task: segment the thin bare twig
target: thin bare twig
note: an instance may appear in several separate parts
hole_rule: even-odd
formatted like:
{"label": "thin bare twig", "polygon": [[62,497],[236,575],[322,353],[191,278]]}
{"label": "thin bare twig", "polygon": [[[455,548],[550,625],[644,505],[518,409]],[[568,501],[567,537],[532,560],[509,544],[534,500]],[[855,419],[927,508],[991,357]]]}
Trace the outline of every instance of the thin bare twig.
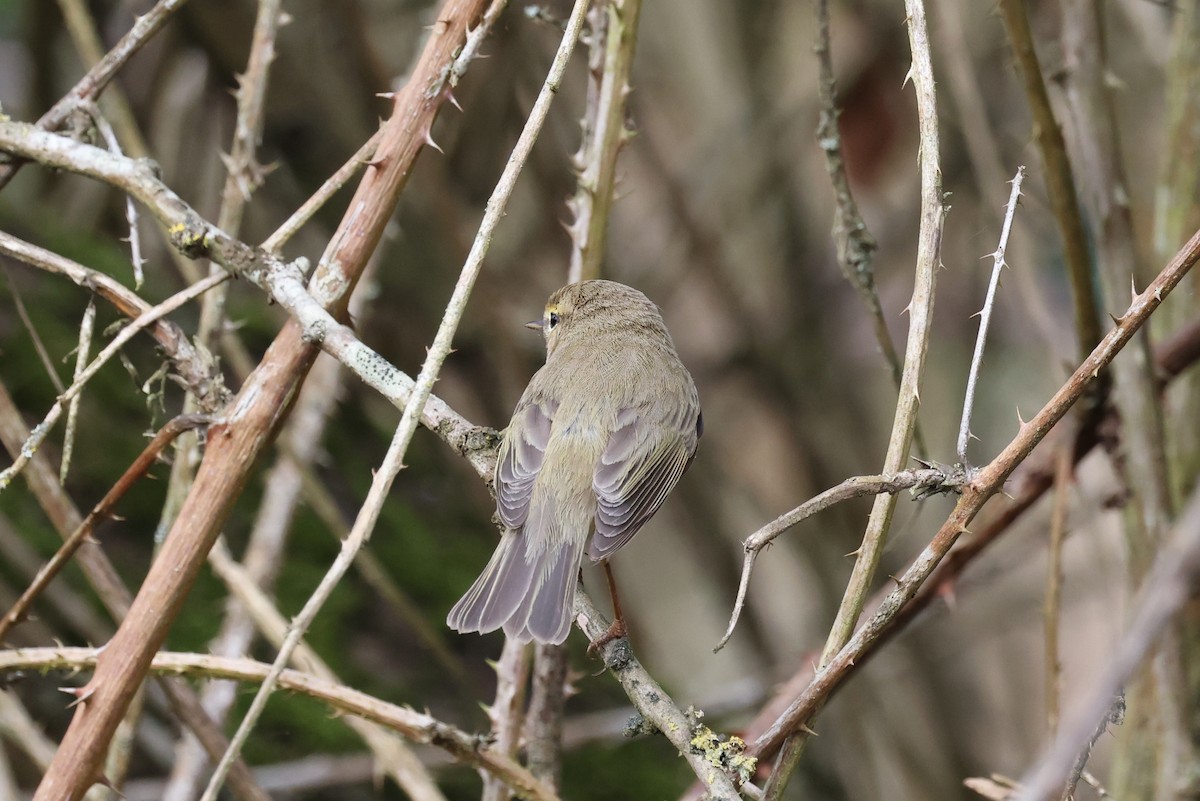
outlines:
{"label": "thin bare twig", "polygon": [[951,469],[925,468],[900,472],[894,475],[858,476],[852,477],[821,493],[767,524],[746,538],[743,544],[745,553],[737,596],[726,632],[716,646],[714,652],[721,650],[731,637],[745,602],[752,571],[759,554],[781,534],[809,517],[834,505],[853,498],[884,493],[895,494],[909,488],[924,495],[933,492],[954,491],[966,482],[965,473]]}
{"label": "thin bare twig", "polygon": [[[936,277],[941,259],[942,230],[946,211],[942,197],[938,124],[935,83],[923,0],[904,0],[912,61],[909,73],[916,93],[919,134],[919,164],[921,179],[921,210],[913,294],[908,307],[909,331],[897,405],[882,472],[886,475],[898,472],[907,464],[916,424],[935,295]],[[896,496],[889,494],[876,495],[856,560],[820,659],[823,666],[849,642],[870,591],[895,508]],[[799,727],[792,729],[763,794],[766,801],[779,801],[807,741],[807,735]]]}
{"label": "thin bare twig", "polygon": [[14,604],[0,620],[0,642],[12,628],[24,618],[34,600],[72,557],[83,542],[89,538],[97,525],[108,516],[115,505],[125,494],[150,468],[169,444],[182,433],[207,424],[210,418],[200,415],[180,415],[163,426],[138,457],[60,547]]}
{"label": "thin bare twig", "polygon": [[1023,0],[999,0],[1001,15],[1023,79],[1034,122],[1033,131],[1046,174],[1046,183],[1053,211],[1063,242],[1063,252],[1072,289],[1078,345],[1082,359],[1101,338],[1100,315],[1096,307],[1086,235],[1062,131],[1051,107]]}
{"label": "thin bare twig", "polygon": [[451,351],[451,343],[498,223],[502,217],[509,197],[547,115],[578,37],[587,7],[587,0],[577,0],[567,29],[547,77],[511,156],[487,205],[483,220],[415,386],[388,451],[376,473],[367,497],[337,559],[292,623],[271,671],[264,680],[232,740],[226,754],[218,764],[201,801],[214,801],[225,774],[262,712],[289,657],[313,619],[372,532],[392,481],[401,468],[403,459],[442,364]]}
{"label": "thin bare twig", "polygon": [[[871,318],[876,341],[891,372],[898,393],[902,387],[902,365],[886,321],[875,283],[873,259],[877,244],[861,215],[850,187],[843,154],[838,118],[840,114],[830,39],[828,0],[818,0],[814,5],[817,22],[816,42],[814,47],[819,69],[818,92],[821,108],[816,134],[834,192],[834,220],[832,234],[836,246],[838,263],[846,280],[856,289]],[[924,456],[927,451],[918,425],[914,437],[918,454]]]}
{"label": "thin bare twig", "polygon": [[[116,74],[137,51],[164,26],[171,16],[185,4],[188,0],[161,0],[153,8],[136,18],[133,26],[110,51],[85,74],[73,88],[39,119],[38,126],[44,130],[51,131],[59,129],[83,101],[96,99]],[[0,164],[0,189],[7,185],[20,166],[20,162]]]}
{"label": "thin bare twig", "polygon": [[[134,290],[140,290],[144,281],[144,260],[141,250],[141,240],[138,228],[138,213],[136,204],[131,197],[126,196],[124,200],[129,233],[130,255],[134,278]],[[81,108],[89,114],[100,133],[109,151],[118,156],[124,155],[114,130],[95,103],[87,101],[81,104]]]}
{"label": "thin bare twig", "polygon": [[[413,801],[445,801],[445,797],[420,761],[402,741],[397,740],[377,724],[357,718],[348,718],[347,725],[358,734],[375,755],[381,772],[390,776]],[[258,587],[254,579],[243,566],[237,563],[223,540],[219,539],[208,557],[215,572],[250,615],[257,627],[273,645],[278,646],[287,634],[288,623],[284,616]],[[297,647],[291,660],[296,668],[332,684],[341,685],[342,681],[317,652],[302,641]]]}
{"label": "thin bare twig", "polygon": [[0,491],[7,487],[38,449],[63,412],[65,403],[81,391],[88,381],[136,334],[161,318],[189,302],[213,287],[229,278],[229,274],[220,274],[189,287],[148,310],[126,326],[97,356],[89,366],[56,400],[42,422],[34,428],[29,439],[9,467],[0,472]]}
{"label": "thin bare twig", "polygon": [[1200,230],[1185,246],[1143,292],[1139,294],[1114,327],[1035,416],[1021,427],[1017,435],[993,461],[978,470],[951,514],[928,545],[897,581],[897,586],[881,602],[877,610],[830,662],[818,671],[806,688],[768,730],[754,742],[751,751],[760,757],[774,752],[790,732],[805,723],[883,633],[890,628],[892,619],[901,613],[987,501],[1000,490],[1004,482],[1097,380],[1101,373],[1200,258]]}
{"label": "thin bare twig", "polygon": [[[76,363],[72,380],[78,380],[87,365],[90,355],[96,315],[96,309],[94,298],[89,298],[80,325],[80,333],[76,351]],[[74,447],[76,425],[82,394],[77,394],[69,403],[64,435],[64,440],[60,465],[59,477],[60,483],[66,483]]]}
{"label": "thin bare twig", "polygon": [[[50,273],[62,275],[108,302],[124,316],[135,319],[152,308],[151,304],[106,274],[86,267],[50,251],[36,246],[0,231],[0,253]],[[203,399],[203,411],[212,412],[223,407],[229,396],[220,372],[206,354],[196,349],[182,329],[172,321],[160,319],[149,326],[148,330],[173,364],[189,393]]]}
{"label": "thin bare twig", "polygon": [[1050,748],[1046,749],[1026,775],[1018,801],[1042,801],[1058,795],[1081,754],[1110,718],[1113,700],[1160,640],[1171,623],[1200,586],[1200,486],[1198,486],[1147,574],[1134,613],[1101,678],[1091,687],[1086,700],[1071,717],[1066,720]]}
{"label": "thin bare twig", "polygon": [[991,255],[994,263],[984,305],[981,311],[977,338],[968,377],[963,409],[957,441],[957,454],[960,464],[968,466],[967,451],[970,440],[973,436],[970,429],[977,382],[980,371],[997,288],[1002,270],[1006,266],[1005,255],[1026,168],[1021,165],[1011,182],[1012,187],[997,248]]}
{"label": "thin bare twig", "polygon": [[[514,761],[480,745],[478,738],[425,714],[384,701],[357,690],[328,682],[304,672],[288,669],[279,678],[280,686],[287,691],[312,698],[328,705],[336,712],[355,715],[393,730],[414,742],[436,746],[464,764],[483,766],[496,775],[502,776],[516,792],[533,801],[559,801],[555,794]],[[150,669],[159,674],[226,679],[257,683],[263,681],[270,671],[270,665],[249,659],[164,651],[155,654]],[[67,670],[94,669],[102,649],[82,648],[25,648],[0,651],[0,673],[21,670]]]}

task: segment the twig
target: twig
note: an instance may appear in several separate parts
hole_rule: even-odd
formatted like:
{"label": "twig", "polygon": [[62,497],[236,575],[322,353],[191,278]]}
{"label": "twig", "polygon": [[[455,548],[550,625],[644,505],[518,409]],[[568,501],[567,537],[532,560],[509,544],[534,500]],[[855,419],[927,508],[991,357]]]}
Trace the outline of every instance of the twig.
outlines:
{"label": "twig", "polygon": [[[62,275],[110,303],[122,314],[133,320],[153,307],[138,295],[107,275],[0,231],[0,253],[50,273]],[[147,329],[171,361],[189,393],[203,399],[203,410],[208,413],[223,407],[229,396],[219,371],[210,359],[196,349],[179,326],[168,320],[159,319]]]}
{"label": "twig", "polygon": [[928,545],[898,580],[896,588],[883,599],[878,609],[831,661],[826,664],[769,730],[755,741],[751,752],[761,757],[773,752],[788,734],[804,723],[890,625],[945,556],[988,499],[1000,490],[1004,482],[1033,449],[1097,380],[1103,370],[1200,258],[1200,230],[1142,293],[1138,295],[1114,327],[1035,416],[1021,426],[1017,435],[993,461],[978,470],[951,514]]}
{"label": "twig", "polygon": [[[129,231],[130,254],[134,277],[134,290],[140,290],[144,281],[144,269],[145,260],[142,255],[140,235],[138,229],[138,214],[136,205],[131,197],[125,197],[126,215]],[[87,112],[94,122],[110,152],[118,156],[124,155],[112,127],[96,105],[89,100],[81,104],[81,109]]]}
{"label": "twig", "polygon": [[508,4],[508,0],[493,0],[482,16],[477,26],[470,31],[458,56],[449,69],[448,84],[451,90],[457,86],[472,61],[479,57],[479,53],[483,43],[490,34],[493,27]]}
{"label": "twig", "polygon": [[219,274],[187,288],[143,313],[121,330],[113,340],[98,354],[96,358],[57,399],[41,423],[35,427],[11,466],[0,472],[0,491],[6,488],[34,454],[62,414],[65,403],[81,391],[84,385],[136,334],[162,317],[174,311],[223,281],[228,280],[229,274]]}
{"label": "twig", "polygon": [[859,476],[852,477],[823,492],[767,524],[746,538],[743,544],[745,553],[739,587],[731,618],[725,633],[713,651],[720,651],[731,637],[745,602],[752,571],[759,554],[782,533],[809,517],[834,505],[857,497],[885,493],[894,494],[910,488],[923,494],[954,490],[966,483],[965,473],[951,469],[924,468],[917,470],[904,471],[893,475]]}
{"label": "twig", "polygon": [[108,516],[115,505],[125,494],[149,469],[168,445],[183,432],[209,423],[209,417],[197,415],[183,415],[173,419],[162,428],[125,472],[60,547],[14,604],[0,620],[0,642],[14,626],[23,620],[35,599],[72,557],[77,550],[91,535],[97,525]]}
{"label": "twig", "polygon": [[994,263],[984,305],[981,311],[978,332],[967,382],[966,392],[957,443],[957,454],[960,464],[968,467],[967,450],[972,434],[970,429],[977,382],[982,363],[989,325],[1001,272],[1006,265],[1005,254],[1026,168],[1021,165],[1011,182],[1012,187],[1003,222],[999,243],[996,249],[991,255]]}
{"label": "twig", "polygon": [[[531,649],[527,643],[522,643],[506,637],[500,656],[494,666],[497,677],[495,700],[486,710],[491,724],[491,735],[494,739],[493,747],[497,752],[515,758],[521,740],[525,691],[529,674]],[[506,801],[510,796],[506,785],[484,771],[482,801]]]}
{"label": "twig", "polygon": [[[417,743],[432,745],[443,750],[462,763],[484,767],[505,780],[518,794],[535,801],[558,801],[555,794],[514,761],[480,745],[478,738],[425,714],[386,702],[357,690],[328,682],[306,673],[289,669],[280,674],[279,682],[282,689],[323,702],[336,712],[354,715],[386,727]],[[250,659],[216,657],[211,655],[165,652],[156,653],[149,668],[159,674],[228,679],[244,682],[262,682],[269,673],[271,666]],[[81,648],[26,648],[0,651],[0,672],[23,670],[66,670],[95,669],[101,649]]]}
{"label": "twig", "polygon": [[560,785],[563,717],[568,667],[567,652],[564,646],[551,644],[536,645],[532,686],[525,730],[527,766],[534,775],[556,789]]}
{"label": "twig", "polygon": [[19,288],[13,280],[9,271],[5,268],[5,273],[18,315],[32,342],[36,353],[51,383],[60,394],[66,390],[62,381],[43,341],[32,321],[25,305]]}
{"label": "twig", "polygon": [[[1053,486],[1059,452],[1064,449],[1071,453],[1073,466],[1083,459],[1098,442],[1098,428],[1115,425],[1115,415],[1111,411],[1108,418],[1084,415],[1082,428],[1077,432],[1071,418],[1058,424],[1047,438],[1014,472],[1006,489],[1012,493],[993,500],[988,522],[980,528],[973,530],[971,540],[958,545],[941,563],[932,577],[923,584],[919,592],[889,619],[879,634],[854,661],[854,670],[860,670],[898,634],[938,600],[949,596],[966,570]],[[1156,349],[1155,364],[1164,381],[1173,381],[1188,367],[1200,360],[1200,317]],[[783,708],[806,688],[815,672],[815,665],[804,663],[777,691],[745,729],[749,740],[757,740],[778,718],[776,711]],[[886,587],[870,601],[869,608],[877,610],[889,594]],[[836,692],[840,684],[830,691]]]}
{"label": "twig", "polygon": [[[816,136],[834,192],[834,220],[832,234],[836,246],[838,263],[846,280],[856,289],[871,318],[876,341],[890,369],[898,393],[902,387],[902,365],[886,322],[875,283],[873,257],[877,244],[861,215],[850,187],[843,154],[838,119],[840,112],[833,67],[829,26],[828,0],[817,0],[814,5],[817,23],[816,41],[814,49],[819,69],[818,96],[821,107]],[[927,451],[918,425],[914,437],[918,454],[924,456]]]}
{"label": "twig", "polygon": [[292,624],[271,670],[263,682],[232,740],[226,754],[218,764],[201,801],[214,801],[225,774],[264,709],[280,673],[310,623],[351,564],[355,553],[365,544],[378,518],[383,502],[398,471],[442,364],[450,352],[452,340],[496,228],[516,181],[548,113],[578,36],[587,6],[587,0],[577,0],[566,33],[520,137],[489,201],[477,235],[413,391],[384,460],[376,472],[371,488],[339,555]]}
{"label": "twig", "polygon": [[[82,523],[83,518],[59,483],[45,454],[35,453],[23,475],[32,493],[61,537],[65,538]],[[122,620],[131,610],[131,596],[112,563],[95,542],[85,541],[76,557],[88,581],[114,620]],[[190,689],[184,682],[164,677],[158,680],[173,710],[190,730],[203,742],[207,751],[215,757],[223,751],[224,736],[208,721]],[[4,384],[0,380],[0,439],[10,454],[17,454],[30,433]],[[231,776],[231,789],[240,801],[267,801],[264,793],[256,785],[244,762],[239,762]],[[91,776],[95,776],[104,749],[99,749]]]}
{"label": "twig", "polygon": [[1091,687],[1086,700],[1064,724],[1051,746],[1045,750],[1026,775],[1018,801],[1043,801],[1059,794],[1078,759],[1110,719],[1113,702],[1186,603],[1193,597],[1200,582],[1200,485],[1198,485],[1147,575],[1134,612],[1126,631],[1117,645],[1101,678]]}
{"label": "twig", "polygon": [[[80,326],[79,340],[76,349],[76,363],[72,380],[78,380],[89,360],[95,323],[96,309],[94,298],[89,298]],[[60,483],[65,483],[69,471],[75,440],[76,423],[82,395],[78,394],[69,402],[59,474]]]}
{"label": "twig", "polygon": [[[908,307],[909,332],[896,410],[882,472],[886,475],[899,472],[907,462],[915,429],[935,295],[936,276],[940,263],[941,242],[945,212],[941,188],[940,153],[935,85],[923,0],[905,0],[908,33],[912,58],[909,74],[916,94],[919,135],[919,163],[921,179],[921,211],[913,294]],[[823,666],[849,642],[871,588],[895,508],[896,496],[889,494],[876,495],[856,561],[820,659]],[[779,800],[807,742],[807,735],[799,727],[793,728],[763,794],[767,801]]]}
{"label": "twig", "polygon": [[[610,0],[597,6],[595,14],[606,16],[603,28],[603,67],[595,93],[589,92],[589,104],[580,149],[575,158],[575,167],[578,172],[577,189],[568,206],[575,218],[569,229],[573,244],[568,272],[568,283],[599,277],[609,216],[615,192],[617,160],[622,146],[632,135],[625,125],[626,99],[630,91],[629,80],[636,42],[642,0]],[[590,45],[594,53],[601,44],[600,32],[593,28]]]}
{"label": "twig", "polygon": [[1026,12],[1024,0],[999,0],[1001,15],[1022,76],[1033,117],[1033,131],[1046,173],[1046,183],[1056,221],[1063,240],[1063,250],[1072,289],[1078,345],[1082,359],[1101,338],[1100,316],[1095,303],[1086,235],[1062,132],[1051,107]]}
{"label": "twig", "polygon": [[[134,25],[108,53],[87,72],[73,88],[39,119],[38,126],[44,130],[51,131],[59,129],[83,101],[96,99],[116,74],[137,51],[166,24],[170,17],[185,4],[188,0],[161,0],[153,8],[135,19]],[[0,189],[6,186],[21,165],[17,163],[0,164]]]}
{"label": "twig", "polygon": [[1061,613],[1061,600],[1063,579],[1062,554],[1066,534],[1069,491],[1074,467],[1073,448],[1067,443],[1063,443],[1058,450],[1054,482],[1054,495],[1050,521],[1044,608],[1045,687],[1047,730],[1052,737],[1056,732],[1060,715],[1061,665],[1059,654],[1059,629]]}
{"label": "twig", "polygon": [[281,224],[261,245],[262,249],[269,253],[276,254],[291,237],[310,220],[315,213],[361,169],[370,162],[382,137],[382,128],[371,136],[348,161],[324,182],[321,187]]}
{"label": "twig", "polygon": [[[606,644],[602,649],[605,665],[619,682],[646,724],[663,734],[687,761],[713,801],[737,801],[739,795],[732,779],[724,770],[715,767],[707,758],[717,755],[705,751],[693,741],[698,721],[680,709],[671,698],[635,658],[625,638],[619,638]],[[573,610],[577,624],[593,643],[607,632],[609,623],[582,588],[576,595]],[[753,762],[745,766],[749,773],[753,773]]]}
{"label": "twig", "polygon": [[[195,482],[124,620],[99,659],[85,716],[77,711],[61,742],[51,769],[43,778],[34,799],[76,801],[95,776],[102,752],[120,718],[132,688],[142,681],[156,650],[160,647],[204,561],[204,556],[222,527],[259,454],[271,442],[318,350],[302,339],[300,326],[289,320],[268,349],[258,370],[244,383],[232,413],[209,442]],[[407,84],[397,96],[374,162],[364,175],[335,240],[340,244],[314,272],[314,285],[323,303],[340,315],[370,252],[377,246],[423,142],[422,133],[433,121],[444,97],[428,93],[465,39],[465,28],[482,12],[483,0],[444,0],[439,17]],[[241,246],[188,212],[177,196],[151,180],[152,193],[142,198],[155,209],[169,207],[185,218],[171,222],[173,241],[191,251],[241,262],[242,275],[262,279],[266,266],[282,266],[268,254]]]}
{"label": "twig", "polygon": [[[404,743],[395,739],[376,724],[357,718],[350,718],[346,722],[374,753],[381,771],[390,776],[412,801],[446,801],[444,796],[420,761]],[[223,541],[219,539],[208,557],[215,572],[250,615],[257,627],[273,645],[278,646],[286,636],[288,625],[286,619],[258,587],[254,579],[243,566],[237,563]],[[291,661],[296,668],[332,684],[343,684],[337,675],[311,647],[301,641],[297,647]]]}

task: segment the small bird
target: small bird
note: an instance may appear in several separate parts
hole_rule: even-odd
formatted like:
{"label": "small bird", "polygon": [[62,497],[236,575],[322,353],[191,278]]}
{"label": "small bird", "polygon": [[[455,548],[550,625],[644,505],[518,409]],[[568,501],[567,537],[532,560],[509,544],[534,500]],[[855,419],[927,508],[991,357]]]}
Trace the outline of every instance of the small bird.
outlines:
{"label": "small bird", "polygon": [[582,554],[604,565],[613,595],[615,621],[603,642],[626,633],[607,560],[635,534],[658,509],[692,461],[704,426],[697,391],[691,376],[681,362],[657,306],[638,290],[606,279],[569,284],[549,297],[542,319],[527,326],[541,329],[546,340],[547,362],[530,380],[502,437],[495,474],[498,518],[506,529],[488,565],[447,617],[448,626],[460,632],[489,632],[502,627],[508,636],[522,642],[561,643],[568,637]]}

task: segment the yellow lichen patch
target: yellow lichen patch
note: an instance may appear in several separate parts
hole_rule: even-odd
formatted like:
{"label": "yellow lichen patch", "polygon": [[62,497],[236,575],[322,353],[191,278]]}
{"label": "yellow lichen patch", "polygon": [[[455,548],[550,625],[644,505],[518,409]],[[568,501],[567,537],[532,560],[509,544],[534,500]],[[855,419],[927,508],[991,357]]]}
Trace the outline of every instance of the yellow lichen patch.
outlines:
{"label": "yellow lichen patch", "polygon": [[726,737],[715,732],[706,726],[698,725],[694,731],[690,744],[694,752],[703,756],[708,763],[731,775],[740,783],[748,782],[756,769],[757,758],[745,756],[746,744],[742,738],[735,736]]}

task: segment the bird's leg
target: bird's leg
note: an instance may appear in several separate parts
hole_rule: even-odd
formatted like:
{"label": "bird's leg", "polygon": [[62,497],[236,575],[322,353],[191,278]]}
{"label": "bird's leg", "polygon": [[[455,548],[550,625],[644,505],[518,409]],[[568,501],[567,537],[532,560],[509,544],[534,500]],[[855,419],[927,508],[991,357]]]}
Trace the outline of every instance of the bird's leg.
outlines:
{"label": "bird's leg", "polygon": [[612,602],[614,614],[614,619],[608,630],[589,646],[589,654],[595,655],[603,646],[616,639],[627,637],[628,629],[623,616],[620,604],[614,575],[608,560],[604,560],[601,564],[605,574]]}

